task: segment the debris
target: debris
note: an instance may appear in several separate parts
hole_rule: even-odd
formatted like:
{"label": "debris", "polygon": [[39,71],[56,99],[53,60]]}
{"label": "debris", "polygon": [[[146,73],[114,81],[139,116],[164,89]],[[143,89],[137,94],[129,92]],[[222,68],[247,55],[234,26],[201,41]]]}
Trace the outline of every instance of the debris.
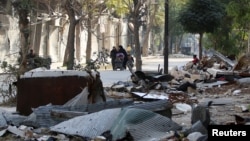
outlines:
{"label": "debris", "polygon": [[151,94],[151,92],[147,93],[137,92],[133,92],[131,93],[140,97],[140,98],[147,99],[159,99],[157,100],[162,99],[168,99],[168,95],[166,93],[162,93],[158,92],[158,95],[156,92],[152,92]]}
{"label": "debris", "polygon": [[196,84],[188,82],[185,82],[181,84],[176,88],[178,91],[181,91],[185,92],[189,89],[187,88],[190,87],[194,89],[198,88],[196,86]]}
{"label": "debris", "polygon": [[111,129],[111,127],[114,123],[120,113],[121,109],[119,108],[116,108],[112,109],[108,109],[97,112],[90,114],[76,117],[60,123],[54,126],[50,127],[50,130],[56,132],[62,133],[70,135],[77,135],[83,137],[95,138],[95,137],[100,135],[105,132]]}
{"label": "debris", "polygon": [[171,102],[170,101],[165,99],[166,100],[159,100],[151,102],[146,102],[138,104],[133,104],[135,105],[128,106],[128,108],[132,108],[143,109],[152,111],[158,113],[167,117],[170,118],[172,117],[172,113],[171,110],[173,106]]}
{"label": "debris", "polygon": [[89,103],[88,100],[88,94],[89,96],[88,88],[86,87],[80,92],[82,93],[80,93],[73,98],[71,99],[62,106],[73,106],[84,105]]}
{"label": "debris", "polygon": [[239,125],[244,125],[249,122],[250,122],[250,118],[248,118],[242,117],[238,115],[234,115],[236,124]]}
{"label": "debris", "polygon": [[51,111],[59,110],[64,111],[70,111],[81,112],[85,113],[86,112],[90,114],[91,113],[97,112],[105,109],[122,107],[130,105],[134,104],[133,103],[133,101],[128,99],[122,99],[120,100],[116,100],[108,101],[104,103],[99,103],[91,104],[76,106],[71,106],[67,107],[59,105],[51,105],[39,106],[38,108],[34,108],[33,111],[33,113],[29,115],[27,119],[23,121],[23,124],[26,125],[38,127],[50,127],[55,125],[59,123],[70,119],[66,116],[58,118],[52,118]]}
{"label": "debris", "polygon": [[204,136],[199,132],[193,132],[191,133],[187,136],[187,139],[190,141],[197,141],[200,137]]}
{"label": "debris", "polygon": [[239,95],[241,92],[241,90],[234,90],[232,94],[235,95]]}
{"label": "debris", "polygon": [[197,120],[199,121],[197,121],[194,123],[192,125],[189,129],[184,130],[183,132],[185,136],[189,135],[191,133],[196,132],[200,132],[200,133],[205,135],[206,134],[208,133],[206,126],[205,128],[201,121]]}
{"label": "debris", "polygon": [[226,65],[230,65],[228,66],[232,67],[236,64],[235,63],[220,53],[214,50],[210,49],[209,51],[214,55],[219,58],[226,63],[228,64]]}
{"label": "debris", "polygon": [[236,65],[234,66],[233,71],[234,71],[249,72],[250,70],[249,71],[250,67],[249,69],[250,63],[249,65],[250,61],[250,54],[249,53],[245,53],[247,54],[242,55],[239,59]]}
{"label": "debris", "polygon": [[176,103],[175,105],[177,109],[184,112],[184,113],[191,112],[192,107],[190,105],[183,103]]}
{"label": "debris", "polygon": [[111,133],[113,136],[113,140],[116,140],[121,139],[125,137],[127,132],[132,136],[133,140],[140,141],[153,140],[151,139],[157,140],[158,138],[158,140],[166,136],[166,132],[181,130],[181,126],[180,126],[168,118],[155,113],[151,111],[140,109],[130,108],[126,108],[124,109],[123,109],[114,123],[111,129]]}
{"label": "debris", "polygon": [[15,126],[13,126],[9,125],[7,129],[8,131],[20,137],[24,138],[25,136],[25,132],[19,129]]}
{"label": "debris", "polygon": [[[207,126],[211,124],[223,124],[225,119],[228,125],[231,120],[233,114],[236,121],[229,124],[241,124],[246,125],[250,123],[248,108],[239,102],[244,98],[244,102],[249,102],[249,92],[250,74],[248,69],[247,62],[241,64],[238,61],[238,66],[242,65],[242,69],[231,71],[233,63],[229,61],[221,54],[216,53],[211,58],[206,57],[202,60],[204,67],[187,64],[183,70],[174,67],[169,75],[162,74],[162,70],[154,71],[140,71],[134,72],[131,68],[131,81],[124,82],[120,81],[116,83],[109,88],[103,88],[99,72],[89,72],[86,73],[90,80],[97,83],[87,87],[79,87],[81,91],[75,93],[73,98],[65,100],[63,104],[55,105],[53,103],[32,108],[33,113],[28,116],[19,117],[17,115],[2,113],[0,117],[1,121],[0,124],[2,129],[0,135],[2,136],[9,130],[17,133],[11,133],[26,139],[33,137],[35,140],[69,140],[67,136],[97,141],[122,139],[131,140],[173,140],[181,136],[177,134],[181,129],[185,135],[183,139],[196,140],[207,140]],[[191,127],[184,131],[183,128],[186,123],[191,124]],[[183,127],[174,122],[178,117]],[[54,132],[61,133],[56,136],[49,134]],[[36,77],[42,73],[35,74],[33,71],[32,77]],[[177,110],[173,115],[172,110]],[[41,131],[45,128],[48,131]],[[184,118],[182,113],[186,113]],[[224,118],[216,118],[219,116]],[[213,114],[210,115],[211,110]]]}
{"label": "debris", "polygon": [[51,113],[51,117],[56,118],[68,118],[69,119],[75,117],[84,115],[89,114],[87,112],[83,112],[73,111],[69,111],[57,110],[53,110],[52,108]]}
{"label": "debris", "polygon": [[248,77],[239,79],[236,80],[238,84],[241,84],[246,85],[250,84],[250,77]]}
{"label": "debris", "polygon": [[7,131],[7,129],[4,129],[0,131],[0,137],[2,137]]}
{"label": "debris", "polygon": [[202,121],[201,122],[206,129],[210,123],[210,114],[208,109],[207,108],[207,107],[199,105],[195,107],[192,109],[191,123],[193,124],[198,121]]}
{"label": "debris", "polygon": [[102,136],[99,136],[95,137],[93,141],[106,141],[106,138]]}

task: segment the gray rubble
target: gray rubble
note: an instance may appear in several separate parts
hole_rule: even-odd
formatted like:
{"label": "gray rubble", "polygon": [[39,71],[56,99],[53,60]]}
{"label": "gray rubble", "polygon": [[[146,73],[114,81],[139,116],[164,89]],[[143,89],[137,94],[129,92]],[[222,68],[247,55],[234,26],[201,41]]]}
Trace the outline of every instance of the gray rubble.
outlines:
{"label": "gray rubble", "polygon": [[[0,119],[0,125],[2,129],[0,135],[3,136],[9,132],[26,139],[37,139],[46,138],[47,141],[51,137],[64,140],[68,139],[67,134],[77,138],[86,139],[107,140],[132,139],[140,141],[164,140],[182,137],[191,140],[199,140],[206,141],[208,136],[207,127],[212,124],[249,124],[249,115],[245,114],[249,112],[249,102],[250,96],[245,94],[249,94],[250,90],[245,84],[249,83],[249,75],[244,66],[244,73],[237,69],[237,72],[230,70],[236,64],[216,52],[212,52],[215,57],[226,64],[229,69],[225,70],[217,66],[218,62],[209,61],[217,65],[207,65],[211,68],[201,69],[197,66],[193,67],[187,65],[182,68],[173,67],[169,75],[162,75],[159,71],[153,72],[149,72],[131,73],[131,82],[123,82],[119,81],[109,88],[105,88],[105,95],[108,101],[102,102],[100,101],[94,104],[87,103],[86,88],[78,95],[63,105],[43,105],[33,109],[33,113],[27,117],[5,112],[1,112]],[[216,121],[213,117],[220,116],[225,118],[226,122]],[[187,121],[187,116],[190,126],[181,123],[184,117]],[[183,106],[188,105],[188,110],[183,107],[177,107],[178,104]],[[231,117],[227,116],[223,116],[230,112],[232,112]],[[41,136],[37,136],[37,134],[45,134],[49,137]],[[243,99],[247,103],[241,103]],[[215,115],[212,111],[218,111]],[[226,108],[229,112],[225,113]],[[132,75],[136,75],[135,79]],[[228,120],[233,119],[233,121]]]}

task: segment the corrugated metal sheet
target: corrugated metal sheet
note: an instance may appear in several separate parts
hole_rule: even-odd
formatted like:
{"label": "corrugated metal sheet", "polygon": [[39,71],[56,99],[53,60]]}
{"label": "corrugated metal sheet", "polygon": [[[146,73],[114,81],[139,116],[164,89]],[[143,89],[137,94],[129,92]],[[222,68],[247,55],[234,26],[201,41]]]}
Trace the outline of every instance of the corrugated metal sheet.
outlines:
{"label": "corrugated metal sheet", "polygon": [[132,136],[135,141],[151,141],[154,139],[159,139],[165,137],[168,133],[166,132],[180,130],[182,127],[168,118],[147,110],[131,108],[125,108],[121,110],[119,107],[114,109],[108,109],[98,112],[87,115],[77,117],[63,122],[51,127],[50,130],[56,132],[72,135],[76,135],[84,137],[93,138],[100,135],[105,132],[110,131],[113,137],[113,141],[120,139],[125,137],[128,131]]}
{"label": "corrugated metal sheet", "polygon": [[156,101],[143,103],[141,104],[137,104],[129,106],[129,108],[135,108],[148,110],[153,111],[160,111],[168,109],[171,109],[173,107],[172,103],[168,100],[158,100]]}
{"label": "corrugated metal sheet", "polygon": [[97,112],[105,109],[123,107],[128,106],[133,104],[133,101],[128,99],[122,99],[120,100],[108,101],[104,103],[100,103],[92,104],[77,106],[69,106],[51,105],[40,106],[37,108],[33,109],[33,112],[29,117],[23,124],[25,125],[43,127],[48,127],[53,126],[69,119],[67,118],[55,118],[51,117],[51,113],[50,115],[51,110],[56,110],[75,111],[91,113]]}
{"label": "corrugated metal sheet", "polygon": [[180,130],[182,127],[170,119],[166,117],[162,116],[151,111],[140,109],[128,108],[126,108],[121,111],[121,113],[117,119],[114,123],[111,129],[111,133],[113,137],[113,140],[116,140],[124,138],[126,136],[126,132],[129,132],[135,141],[152,141],[152,139],[159,139],[167,134],[166,133],[166,132]]}
{"label": "corrugated metal sheet", "polygon": [[93,138],[111,129],[111,127],[116,119],[120,113],[121,108],[117,108],[113,109],[109,109],[103,110],[99,112],[94,113],[87,115],[76,117],[67,121],[61,123],[57,125],[51,127],[50,130],[56,132],[72,135],[80,135],[78,136]]}

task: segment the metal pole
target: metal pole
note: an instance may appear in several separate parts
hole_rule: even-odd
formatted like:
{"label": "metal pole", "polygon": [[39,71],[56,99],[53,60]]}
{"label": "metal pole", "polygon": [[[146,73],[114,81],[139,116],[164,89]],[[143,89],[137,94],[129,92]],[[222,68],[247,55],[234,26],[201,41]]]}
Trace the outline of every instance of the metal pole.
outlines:
{"label": "metal pole", "polygon": [[168,45],[168,39],[169,33],[168,26],[169,28],[168,23],[169,23],[168,18],[169,20],[168,16],[169,12],[168,13],[169,9],[169,0],[165,0],[165,22],[164,37],[164,74],[168,74],[168,56],[169,52]]}

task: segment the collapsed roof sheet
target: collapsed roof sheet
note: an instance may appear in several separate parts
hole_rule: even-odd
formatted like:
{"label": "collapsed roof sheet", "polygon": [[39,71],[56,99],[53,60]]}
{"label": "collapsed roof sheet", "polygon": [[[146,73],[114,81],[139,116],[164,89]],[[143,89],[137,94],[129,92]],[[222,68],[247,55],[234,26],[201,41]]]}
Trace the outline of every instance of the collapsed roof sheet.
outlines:
{"label": "collapsed roof sheet", "polygon": [[148,110],[139,109],[131,108],[126,108],[121,111],[121,112],[119,116],[112,126],[111,133],[113,137],[113,140],[121,139],[122,138],[126,135],[127,131],[131,134],[134,140],[139,141],[147,141],[158,140],[166,136],[167,132],[180,130],[182,127],[170,119],[166,117]]}
{"label": "collapsed roof sheet", "polygon": [[166,136],[166,132],[180,130],[182,127],[170,119],[161,115],[148,110],[132,108],[125,108],[123,109],[117,108],[113,109],[109,109],[87,115],[77,117],[61,123],[51,127],[50,130],[56,132],[72,135],[80,135],[78,136],[93,138],[100,135],[105,132],[110,131],[112,135],[114,140],[120,139],[126,136],[127,131],[129,131],[133,138],[137,141],[145,141],[154,139],[158,139]]}
{"label": "collapsed roof sheet", "polygon": [[50,130],[53,131],[67,134],[74,135],[80,135],[78,136],[93,138],[100,135],[106,131],[110,130],[114,122],[120,113],[121,108],[117,108],[113,109],[109,109],[87,115],[76,117],[69,120],[56,125],[51,127]]}

